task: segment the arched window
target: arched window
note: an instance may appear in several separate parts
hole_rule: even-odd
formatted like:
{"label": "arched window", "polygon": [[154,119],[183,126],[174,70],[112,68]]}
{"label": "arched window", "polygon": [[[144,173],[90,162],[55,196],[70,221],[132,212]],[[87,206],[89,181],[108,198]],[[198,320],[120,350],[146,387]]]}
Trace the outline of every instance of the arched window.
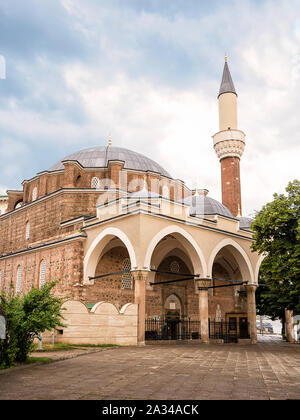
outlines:
{"label": "arched window", "polygon": [[17,269],[17,278],[16,287],[16,291],[18,294],[21,290],[21,278],[22,272],[20,264]]}
{"label": "arched window", "polygon": [[170,192],[168,186],[164,185],[163,188],[162,192],[162,196],[166,198],[170,198]]}
{"label": "arched window", "polygon": [[100,182],[99,178],[95,177],[93,177],[91,183],[91,188],[95,188],[96,189],[100,187]]}
{"label": "arched window", "polygon": [[[125,289],[132,289],[132,279],[131,272],[127,272],[122,274],[122,288]],[[123,262],[123,270],[130,270],[131,268],[131,263],[129,258],[125,258]]]}
{"label": "arched window", "polygon": [[22,207],[23,203],[22,200],[20,201],[18,201],[15,205],[14,209],[18,209],[18,208]]}
{"label": "arched window", "polygon": [[26,224],[26,230],[25,239],[28,240],[29,240],[30,232],[30,225],[29,220]]}
{"label": "arched window", "polygon": [[78,175],[77,180],[76,178],[75,186],[78,187],[80,186],[81,180],[81,175]]}
{"label": "arched window", "polygon": [[44,285],[45,281],[45,277],[46,265],[45,260],[42,260],[40,264],[39,282],[39,288],[40,288]]}
{"label": "arched window", "polygon": [[35,201],[37,198],[37,187],[35,187],[32,192],[32,201]]}

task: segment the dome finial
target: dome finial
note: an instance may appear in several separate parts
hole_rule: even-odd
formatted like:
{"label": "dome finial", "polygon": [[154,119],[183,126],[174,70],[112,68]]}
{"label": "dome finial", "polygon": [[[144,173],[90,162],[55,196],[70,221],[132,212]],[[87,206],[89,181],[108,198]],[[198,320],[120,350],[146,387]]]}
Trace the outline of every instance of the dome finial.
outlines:
{"label": "dome finial", "polygon": [[228,59],[227,53],[225,51],[225,63],[227,63]]}
{"label": "dome finial", "polygon": [[110,148],[112,146],[111,135],[112,134],[109,134],[109,138],[108,145]]}

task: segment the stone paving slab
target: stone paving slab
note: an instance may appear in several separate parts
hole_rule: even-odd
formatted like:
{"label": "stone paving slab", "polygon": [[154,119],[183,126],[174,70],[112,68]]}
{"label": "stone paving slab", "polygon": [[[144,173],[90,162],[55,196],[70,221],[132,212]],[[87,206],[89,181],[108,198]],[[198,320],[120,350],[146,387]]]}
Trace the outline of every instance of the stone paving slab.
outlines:
{"label": "stone paving slab", "polygon": [[202,344],[175,346],[152,345],[141,347],[123,347],[91,353],[51,363],[46,365],[32,366],[25,370],[8,370],[1,374],[0,385],[0,399],[5,400],[17,399],[72,400],[127,400],[131,399],[154,400],[212,400],[295,399],[300,399],[300,346],[269,338],[256,345],[220,344],[207,345]]}

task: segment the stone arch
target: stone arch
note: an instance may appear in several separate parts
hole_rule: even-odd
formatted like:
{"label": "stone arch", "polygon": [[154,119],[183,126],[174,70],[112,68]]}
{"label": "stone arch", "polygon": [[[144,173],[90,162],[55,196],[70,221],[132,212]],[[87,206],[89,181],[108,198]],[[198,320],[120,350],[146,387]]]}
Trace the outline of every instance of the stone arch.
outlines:
{"label": "stone arch", "polygon": [[151,261],[151,265],[158,267],[164,259],[168,257],[173,255],[179,257],[186,265],[192,273],[193,269],[192,263],[184,248],[178,244],[178,240],[174,239],[170,240],[166,242],[168,243],[159,243],[155,249],[155,254],[153,254]]}
{"label": "stone arch", "polygon": [[[174,309],[179,310],[181,315],[182,315],[183,308],[183,304],[179,296],[175,293],[172,293],[165,299],[164,304],[164,310],[170,309]],[[174,303],[174,307],[170,308],[170,303]]]}
{"label": "stone arch", "polygon": [[235,259],[238,265],[244,281],[246,281],[250,284],[255,284],[255,281],[252,266],[249,258],[245,251],[238,243],[231,239],[225,239],[218,243],[211,253],[209,260],[208,269],[208,273],[211,278],[212,276],[212,271],[214,262],[217,255],[222,249],[228,247]]}
{"label": "stone arch", "polygon": [[152,257],[156,247],[163,238],[167,236],[172,234],[175,238],[179,240],[185,249],[187,254],[191,260],[195,274],[200,274],[201,277],[206,277],[207,273],[207,265],[202,251],[197,243],[193,237],[186,231],[180,227],[173,225],[163,229],[154,236],[151,241],[147,249],[144,262],[144,268],[150,268]]}
{"label": "stone arch", "polygon": [[112,238],[115,237],[119,238],[125,246],[128,252],[131,263],[131,268],[136,268],[136,257],[134,249],[131,242],[128,237],[124,232],[119,229],[115,228],[107,228],[96,237],[89,248],[85,256],[84,261],[84,283],[90,284],[89,277],[93,277],[98,263],[99,257],[105,247]]}
{"label": "stone arch", "polygon": [[255,272],[255,283],[258,284],[258,280],[259,272],[261,265],[264,259],[265,259],[267,255],[268,254],[265,253],[261,254],[259,259],[256,265]]}

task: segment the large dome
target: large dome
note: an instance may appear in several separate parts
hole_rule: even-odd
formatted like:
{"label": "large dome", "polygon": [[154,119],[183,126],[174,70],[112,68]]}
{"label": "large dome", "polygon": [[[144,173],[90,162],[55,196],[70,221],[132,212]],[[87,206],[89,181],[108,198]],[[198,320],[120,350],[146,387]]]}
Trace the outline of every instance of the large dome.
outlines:
{"label": "large dome", "polygon": [[133,151],[124,148],[107,146],[108,147],[94,147],[85,149],[67,156],[47,170],[51,172],[61,170],[65,167],[62,162],[66,160],[73,160],[77,161],[85,168],[103,168],[107,167],[109,161],[118,160],[124,162],[124,168],[140,171],[149,171],[157,173],[169,178],[172,178],[170,174],[163,168],[159,164],[143,155]]}
{"label": "large dome", "polygon": [[202,195],[203,196],[197,195],[187,197],[184,201],[184,203],[190,206],[190,215],[219,215],[228,217],[233,218],[233,216],[229,209],[224,205],[218,201],[206,196]]}

